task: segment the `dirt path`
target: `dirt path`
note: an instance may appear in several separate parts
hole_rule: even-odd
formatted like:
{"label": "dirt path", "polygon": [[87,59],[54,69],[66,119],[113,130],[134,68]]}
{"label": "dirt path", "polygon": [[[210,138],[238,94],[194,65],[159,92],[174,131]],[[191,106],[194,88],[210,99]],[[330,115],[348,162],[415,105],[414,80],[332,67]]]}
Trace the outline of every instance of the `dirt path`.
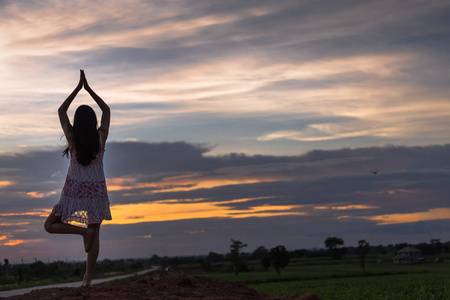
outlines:
{"label": "dirt path", "polygon": [[[0,291],[0,298],[7,297],[29,293],[34,290],[37,290],[53,288],[60,288],[67,287],[76,288],[80,286],[82,282],[70,282],[58,284],[42,286],[38,286],[20,289],[11,290],[7,291]],[[153,267],[153,268],[146,270],[130,274],[105,278],[92,280],[93,285],[124,278],[131,277],[131,276],[144,274],[158,269],[157,267]]]}
{"label": "dirt path", "polygon": [[182,274],[172,274],[165,272],[157,272],[143,278],[126,284],[111,287],[97,286],[90,288],[58,287],[35,290],[22,295],[12,296],[4,299],[13,300],[52,300],[56,299],[67,300],[108,300],[115,299],[138,300],[197,300],[201,299],[210,300],[242,300],[246,299],[257,300],[285,300],[289,299],[302,300],[321,300],[316,295],[312,294],[300,296],[278,297],[270,297],[256,291],[243,284],[229,282],[202,277],[188,277]]}

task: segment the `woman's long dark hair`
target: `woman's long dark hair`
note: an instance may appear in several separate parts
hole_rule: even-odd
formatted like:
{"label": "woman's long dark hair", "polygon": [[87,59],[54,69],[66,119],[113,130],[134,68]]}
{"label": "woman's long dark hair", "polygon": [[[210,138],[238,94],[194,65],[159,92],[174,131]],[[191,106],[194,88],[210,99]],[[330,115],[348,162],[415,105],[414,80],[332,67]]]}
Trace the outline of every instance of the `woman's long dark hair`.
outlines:
{"label": "woman's long dark hair", "polygon": [[[93,109],[87,105],[82,105],[77,108],[75,113],[73,125],[71,129],[72,133],[72,139],[76,152],[77,160],[81,165],[86,166],[92,162],[100,151],[100,147],[99,134],[97,128],[97,118]],[[63,151],[63,155],[68,155],[69,147],[68,147]]]}

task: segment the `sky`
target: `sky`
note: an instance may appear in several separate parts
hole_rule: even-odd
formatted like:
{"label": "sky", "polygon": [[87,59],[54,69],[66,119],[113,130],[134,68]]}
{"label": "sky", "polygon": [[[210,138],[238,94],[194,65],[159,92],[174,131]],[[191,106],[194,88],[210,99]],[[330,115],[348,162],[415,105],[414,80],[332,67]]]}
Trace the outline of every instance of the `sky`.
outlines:
{"label": "sky", "polygon": [[[50,235],[43,230],[43,222],[58,200],[67,173],[68,160],[60,155],[66,144],[57,116],[57,109],[78,83],[80,69],[84,69],[90,86],[111,106],[112,120],[104,161],[113,220],[102,222],[100,259],[207,254],[228,252],[231,238],[249,244],[244,250],[250,252],[260,246],[270,248],[284,244],[288,250],[322,247],[327,236],[341,237],[347,246],[354,246],[363,238],[372,245],[428,242],[433,238],[450,241],[450,130],[450,53],[450,1],[269,1],[261,0],[61,1],[0,1],[0,215],[0,259],[7,258],[12,262],[42,260],[85,260],[80,236]],[[93,105],[99,117],[101,112],[87,93],[81,90],[68,112],[71,117],[78,104]]]}

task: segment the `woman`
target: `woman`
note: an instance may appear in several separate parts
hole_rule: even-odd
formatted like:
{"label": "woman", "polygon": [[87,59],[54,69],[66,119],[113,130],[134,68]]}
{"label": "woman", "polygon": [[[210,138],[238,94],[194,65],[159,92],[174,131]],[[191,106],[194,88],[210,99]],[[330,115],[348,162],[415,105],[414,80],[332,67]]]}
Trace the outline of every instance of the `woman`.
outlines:
{"label": "woman", "polygon": [[[70,158],[70,163],[64,187],[61,193],[60,201],[56,204],[45,222],[44,226],[46,231],[53,234],[77,234],[83,237],[84,247],[87,254],[86,270],[83,281],[82,287],[90,287],[93,272],[99,252],[99,237],[100,225],[103,220],[111,220],[111,217],[103,167],[103,155],[110,125],[110,110],[108,106],[90,87],[87,81],[83,70],[80,70],[80,80],[77,86],[59,108],[58,112],[61,125],[69,146],[62,152]],[[94,110],[85,104],[78,107],[75,113],[73,127],[70,123],[67,113],[69,107],[76,96],[83,86],[96,102],[102,111],[101,124],[97,129],[97,120]],[[86,224],[88,228],[67,224],[73,221]]]}

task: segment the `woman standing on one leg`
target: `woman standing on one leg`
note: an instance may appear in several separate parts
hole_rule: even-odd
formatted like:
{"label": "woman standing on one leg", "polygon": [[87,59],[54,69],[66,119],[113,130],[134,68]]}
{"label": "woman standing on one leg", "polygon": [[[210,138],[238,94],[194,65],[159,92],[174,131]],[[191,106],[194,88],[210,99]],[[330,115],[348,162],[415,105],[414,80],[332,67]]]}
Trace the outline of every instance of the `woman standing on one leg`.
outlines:
{"label": "woman standing on one leg", "polygon": [[[62,191],[60,200],[55,206],[45,222],[44,226],[46,231],[53,234],[77,234],[83,236],[84,248],[87,253],[86,272],[82,283],[82,287],[90,287],[93,270],[95,266],[99,251],[99,237],[100,225],[103,220],[111,220],[111,217],[103,167],[103,155],[110,125],[110,110],[107,104],[90,88],[85,77],[84,71],[80,69],[80,81],[75,89],[62,104],[58,110],[60,122],[69,146],[62,152],[70,158],[70,163],[64,187]],[[67,113],[69,107],[76,96],[83,86],[96,102],[102,111],[101,124],[97,129],[97,120],[94,110],[86,105],[79,106],[75,113],[73,127],[70,123]],[[67,224],[72,221],[86,224],[87,228]]]}

